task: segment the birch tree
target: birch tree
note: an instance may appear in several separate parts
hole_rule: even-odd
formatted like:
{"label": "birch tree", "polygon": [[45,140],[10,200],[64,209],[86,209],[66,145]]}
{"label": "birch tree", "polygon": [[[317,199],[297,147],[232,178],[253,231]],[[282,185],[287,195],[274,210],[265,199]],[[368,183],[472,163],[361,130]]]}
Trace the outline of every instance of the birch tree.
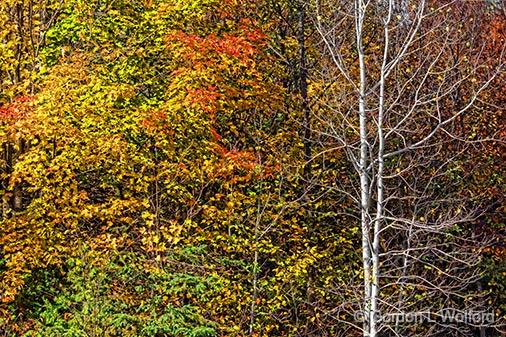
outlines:
{"label": "birch tree", "polygon": [[[384,336],[431,335],[438,332],[449,335],[471,335],[475,329],[496,324],[491,317],[460,322],[443,317],[450,309],[460,313],[487,312],[484,293],[477,288],[481,278],[480,253],[488,242],[473,229],[473,224],[486,210],[479,196],[465,195],[462,186],[473,175],[462,168],[470,153],[489,139],[480,139],[460,126],[470,112],[479,109],[483,95],[503,69],[502,58],[504,48],[493,65],[483,63],[483,37],[477,22],[490,13],[485,4],[465,4],[455,1],[432,1],[358,0],[351,2],[314,0],[313,4],[322,52],[320,81],[326,84],[323,93],[325,100],[318,107],[318,132],[332,139],[332,145],[314,157],[333,151],[343,152],[356,173],[353,183],[339,182],[335,188],[355,201],[358,209],[353,213],[360,223],[363,271],[358,301],[363,323],[346,321],[368,337]],[[330,314],[340,321],[358,307],[341,304]],[[406,312],[419,318],[406,323]],[[462,6],[467,6],[467,16],[462,16]]]}

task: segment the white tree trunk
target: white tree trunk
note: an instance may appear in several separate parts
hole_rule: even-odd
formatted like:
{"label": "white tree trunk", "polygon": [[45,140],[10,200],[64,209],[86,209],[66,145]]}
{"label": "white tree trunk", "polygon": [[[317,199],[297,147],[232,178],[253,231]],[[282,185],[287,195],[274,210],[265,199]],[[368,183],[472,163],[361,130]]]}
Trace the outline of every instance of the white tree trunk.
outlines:
{"label": "white tree trunk", "polygon": [[371,219],[369,210],[370,206],[370,199],[368,169],[368,133],[367,129],[368,125],[366,107],[366,68],[363,44],[363,27],[366,10],[366,3],[362,0],[355,1],[355,9],[356,13],[355,22],[357,50],[359,61],[360,76],[359,93],[359,112],[360,144],[359,163],[358,167],[360,179],[360,188],[362,247],[362,254],[364,273],[364,311],[365,315],[364,324],[364,337],[370,336],[369,331],[374,324],[375,316],[371,305],[372,301],[371,284],[372,279],[371,270],[371,248],[370,231]]}

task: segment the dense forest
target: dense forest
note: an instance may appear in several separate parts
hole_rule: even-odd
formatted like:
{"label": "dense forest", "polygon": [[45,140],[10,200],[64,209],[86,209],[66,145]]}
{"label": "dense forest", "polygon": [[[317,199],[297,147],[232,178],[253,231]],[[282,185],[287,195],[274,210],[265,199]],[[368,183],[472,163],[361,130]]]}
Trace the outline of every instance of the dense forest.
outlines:
{"label": "dense forest", "polygon": [[393,337],[398,336],[501,336],[506,330],[506,171],[505,160],[506,58],[506,5],[503,1],[420,0],[0,0],[0,336],[142,337],[297,336]]}

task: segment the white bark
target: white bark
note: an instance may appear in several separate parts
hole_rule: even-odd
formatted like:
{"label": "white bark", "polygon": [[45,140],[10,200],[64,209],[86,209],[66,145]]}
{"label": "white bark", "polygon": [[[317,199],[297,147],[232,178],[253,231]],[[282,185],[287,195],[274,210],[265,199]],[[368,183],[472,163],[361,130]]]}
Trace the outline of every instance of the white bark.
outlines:
{"label": "white bark", "polygon": [[356,39],[360,73],[360,80],[358,98],[358,106],[360,137],[359,170],[360,186],[361,220],[362,242],[362,254],[364,273],[364,309],[366,318],[364,321],[364,336],[369,336],[369,331],[374,324],[375,317],[372,305],[371,282],[373,282],[371,273],[370,218],[369,206],[370,202],[369,188],[368,165],[368,134],[367,129],[368,125],[366,109],[366,68],[363,44],[363,30],[364,18],[366,13],[367,5],[363,0],[356,0],[355,5],[356,16],[355,21]]}

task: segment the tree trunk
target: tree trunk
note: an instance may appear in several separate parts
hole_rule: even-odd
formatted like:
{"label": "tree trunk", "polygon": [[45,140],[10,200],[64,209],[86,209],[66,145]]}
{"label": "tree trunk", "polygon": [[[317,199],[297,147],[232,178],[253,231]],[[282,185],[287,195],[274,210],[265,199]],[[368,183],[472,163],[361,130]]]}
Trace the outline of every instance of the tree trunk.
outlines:
{"label": "tree trunk", "polygon": [[308,78],[306,53],[305,36],[305,7],[304,0],[298,0],[298,11],[299,23],[298,36],[300,64],[299,67],[299,80],[300,92],[302,100],[302,108],[304,116],[304,137],[303,141],[304,145],[304,159],[305,163],[304,168],[304,176],[307,186],[309,182],[311,174],[311,159],[312,155],[311,140],[311,119],[310,112],[311,114],[308,98]]}

